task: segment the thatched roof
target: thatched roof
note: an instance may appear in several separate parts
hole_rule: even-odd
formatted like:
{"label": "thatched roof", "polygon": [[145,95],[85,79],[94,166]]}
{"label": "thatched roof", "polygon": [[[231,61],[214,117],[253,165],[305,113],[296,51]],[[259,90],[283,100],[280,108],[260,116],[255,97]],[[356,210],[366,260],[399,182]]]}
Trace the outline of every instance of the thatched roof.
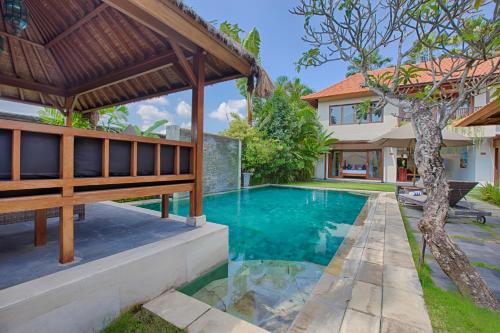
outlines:
{"label": "thatched roof", "polygon": [[40,105],[63,107],[67,97],[76,95],[75,111],[87,111],[186,90],[192,87],[190,77],[184,69],[187,62],[188,67],[199,47],[206,52],[205,76],[207,85],[240,77],[256,77],[256,94],[265,95],[272,91],[272,83],[255,58],[236,43],[202,19],[192,10],[179,1],[171,0],[24,0],[29,12],[29,27],[19,36],[14,35],[13,29],[0,18],[0,33],[5,39],[5,50],[0,56],[0,98]]}

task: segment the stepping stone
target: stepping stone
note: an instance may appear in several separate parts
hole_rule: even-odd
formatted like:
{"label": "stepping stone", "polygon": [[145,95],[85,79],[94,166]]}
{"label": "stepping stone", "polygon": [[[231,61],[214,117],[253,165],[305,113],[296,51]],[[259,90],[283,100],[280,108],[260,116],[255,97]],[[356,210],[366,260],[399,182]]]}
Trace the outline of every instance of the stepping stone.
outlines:
{"label": "stepping stone", "polygon": [[353,287],[352,296],[351,300],[349,302],[349,308],[352,309],[377,316],[381,316],[382,294],[382,287],[372,284],[359,281],[356,281]]}
{"label": "stepping stone", "polygon": [[410,293],[421,295],[423,294],[419,278],[417,273],[415,269],[410,269],[396,266],[388,265],[384,265],[383,281],[384,287],[386,286],[403,290]]}
{"label": "stepping stone", "polygon": [[398,289],[384,286],[383,291],[382,317],[404,322],[405,324],[417,327],[425,331],[432,331],[430,320],[426,309],[424,301],[422,296],[411,293]]}
{"label": "stepping stone", "polygon": [[231,315],[214,308],[212,308],[207,312],[205,313],[190,325],[189,325],[187,329],[189,333],[266,333],[267,331],[252,324],[235,317]]}
{"label": "stepping stone", "polygon": [[346,312],[341,328],[340,333],[379,333],[380,323],[380,316],[375,316],[357,311],[349,309]]}
{"label": "stepping stone", "polygon": [[144,308],[179,328],[184,329],[205,313],[210,310],[210,306],[184,294],[174,290],[172,290],[163,294],[149,302],[143,305]]}
{"label": "stepping stone", "polygon": [[362,260],[368,262],[372,262],[370,263],[382,265],[383,264],[384,256],[384,251],[366,248],[363,253]]}
{"label": "stepping stone", "polygon": [[363,261],[360,266],[356,279],[360,281],[377,285],[381,286],[382,282],[383,266],[379,264],[374,264],[369,262]]}
{"label": "stepping stone", "polygon": [[409,325],[407,323],[399,322],[399,321],[383,317],[382,320],[381,329],[380,333],[432,333],[432,330],[424,329]]}

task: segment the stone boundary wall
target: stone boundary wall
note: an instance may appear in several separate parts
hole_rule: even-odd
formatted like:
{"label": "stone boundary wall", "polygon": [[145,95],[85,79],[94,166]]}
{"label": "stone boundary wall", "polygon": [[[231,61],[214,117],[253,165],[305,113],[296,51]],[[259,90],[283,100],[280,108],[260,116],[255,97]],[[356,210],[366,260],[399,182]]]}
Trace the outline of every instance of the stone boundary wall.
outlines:
{"label": "stone boundary wall", "polygon": [[[204,174],[203,185],[204,193],[211,193],[231,191],[240,189],[241,185],[241,144],[240,140],[214,134],[204,133]],[[175,125],[167,126],[167,132],[166,137],[169,139],[187,141],[191,141],[191,134],[190,130],[181,128]]]}

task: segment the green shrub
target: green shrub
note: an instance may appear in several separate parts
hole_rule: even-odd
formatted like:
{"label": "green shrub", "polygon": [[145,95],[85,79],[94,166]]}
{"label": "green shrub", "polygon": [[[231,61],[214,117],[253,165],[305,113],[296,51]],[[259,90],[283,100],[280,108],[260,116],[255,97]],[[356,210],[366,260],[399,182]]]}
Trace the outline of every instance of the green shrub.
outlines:
{"label": "green shrub", "polygon": [[490,183],[486,183],[488,184],[481,185],[479,189],[480,197],[482,200],[486,201],[491,202],[497,205],[500,205],[500,189],[492,184]]}
{"label": "green shrub", "polygon": [[252,184],[267,183],[284,183],[309,180],[313,177],[315,165],[320,156],[328,152],[329,148],[335,141],[330,134],[323,131],[316,110],[306,102],[301,100],[300,96],[310,93],[310,89],[303,85],[298,79],[290,80],[285,77],[279,77],[276,82],[274,94],[265,99],[254,99],[254,126],[249,126],[246,121],[238,115],[234,115],[229,127],[221,134],[240,139],[242,143],[242,171],[253,172]]}

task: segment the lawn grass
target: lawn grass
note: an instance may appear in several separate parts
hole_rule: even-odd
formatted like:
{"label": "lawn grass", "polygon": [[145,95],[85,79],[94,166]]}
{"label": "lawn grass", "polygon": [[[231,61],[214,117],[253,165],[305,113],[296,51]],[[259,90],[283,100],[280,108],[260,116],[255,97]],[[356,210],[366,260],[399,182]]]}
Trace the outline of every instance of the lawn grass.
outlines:
{"label": "lawn grass", "polygon": [[173,325],[154,315],[145,310],[140,306],[138,306],[122,314],[100,333],[187,333],[187,331],[179,329]]}
{"label": "lawn grass", "polygon": [[[435,285],[431,277],[431,272],[428,265],[424,263],[424,267],[418,272],[424,294],[424,298],[434,331],[436,333],[446,333],[450,332],[457,333],[476,332],[480,333],[493,332],[500,332],[500,312],[495,312],[490,310],[477,307],[469,298],[463,296],[457,292],[444,290]],[[418,268],[419,247],[407,218],[402,207],[400,208],[415,264]]]}
{"label": "lawn grass", "polygon": [[305,186],[312,187],[318,187],[338,189],[359,190],[374,191],[391,192],[395,192],[395,186],[391,184],[379,183],[355,182],[349,182],[337,181],[333,182],[327,181],[311,181],[307,182],[296,182],[289,185]]}
{"label": "lawn grass", "polygon": [[487,268],[487,269],[500,271],[500,266],[490,264],[482,262],[478,262],[476,261],[471,263],[477,267]]}

